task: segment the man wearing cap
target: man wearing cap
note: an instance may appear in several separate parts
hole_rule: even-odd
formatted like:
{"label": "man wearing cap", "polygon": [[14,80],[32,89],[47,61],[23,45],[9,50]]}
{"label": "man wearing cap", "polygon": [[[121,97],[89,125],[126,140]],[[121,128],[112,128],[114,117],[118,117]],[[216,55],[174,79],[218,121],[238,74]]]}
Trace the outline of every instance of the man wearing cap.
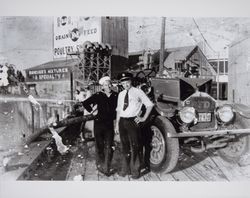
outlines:
{"label": "man wearing cap", "polygon": [[82,103],[85,109],[89,112],[93,111],[92,106],[97,105],[98,114],[97,112],[97,118],[94,122],[95,150],[96,148],[96,161],[97,169],[101,172],[110,177],[111,172],[110,166],[113,154],[112,148],[114,139],[114,121],[116,117],[116,110],[118,93],[112,91],[112,86],[111,82],[110,77],[106,76],[99,79],[99,83],[102,87],[102,91],[98,92],[94,94],[83,102]]}
{"label": "man wearing cap", "polygon": [[[122,169],[119,174],[122,176],[124,176],[131,173],[134,180],[140,177],[141,160],[142,146],[141,132],[139,124],[147,119],[153,107],[153,104],[143,91],[139,89],[132,86],[132,74],[127,72],[119,74],[118,78],[124,89],[124,90],[120,92],[118,98],[118,102],[116,110],[117,111],[116,126],[116,132],[119,132],[121,141],[123,159],[122,160]],[[141,118],[140,115],[142,105],[145,105],[146,110],[143,116]]]}

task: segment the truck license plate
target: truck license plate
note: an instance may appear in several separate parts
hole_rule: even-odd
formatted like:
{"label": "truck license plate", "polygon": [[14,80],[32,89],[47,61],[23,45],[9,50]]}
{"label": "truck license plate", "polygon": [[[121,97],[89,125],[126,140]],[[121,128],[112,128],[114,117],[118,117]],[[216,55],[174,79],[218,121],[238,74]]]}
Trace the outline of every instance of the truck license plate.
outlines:
{"label": "truck license plate", "polygon": [[199,118],[198,122],[211,122],[211,113],[199,113]]}

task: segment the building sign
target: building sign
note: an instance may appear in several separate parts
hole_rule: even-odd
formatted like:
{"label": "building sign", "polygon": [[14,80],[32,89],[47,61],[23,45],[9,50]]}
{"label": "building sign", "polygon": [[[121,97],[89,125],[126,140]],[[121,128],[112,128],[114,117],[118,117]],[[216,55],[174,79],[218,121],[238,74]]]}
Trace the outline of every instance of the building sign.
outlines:
{"label": "building sign", "polygon": [[48,68],[37,70],[27,70],[27,75],[28,81],[49,81],[62,80],[69,79],[70,75],[70,73],[69,68],[65,67],[60,67],[62,68]]}
{"label": "building sign", "polygon": [[67,53],[76,51],[81,50],[82,46],[82,45],[85,41],[96,42],[101,42],[101,17],[88,17],[66,16],[63,16],[59,17],[54,17],[54,58],[65,58],[67,54]]}

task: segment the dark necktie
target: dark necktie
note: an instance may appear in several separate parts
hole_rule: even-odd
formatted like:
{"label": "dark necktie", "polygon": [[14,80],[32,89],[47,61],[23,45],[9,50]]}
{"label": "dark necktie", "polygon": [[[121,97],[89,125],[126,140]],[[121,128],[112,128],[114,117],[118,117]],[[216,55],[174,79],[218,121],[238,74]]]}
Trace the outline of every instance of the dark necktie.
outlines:
{"label": "dark necktie", "polygon": [[123,110],[126,110],[129,104],[129,100],[128,89],[127,91],[124,99],[124,103]]}

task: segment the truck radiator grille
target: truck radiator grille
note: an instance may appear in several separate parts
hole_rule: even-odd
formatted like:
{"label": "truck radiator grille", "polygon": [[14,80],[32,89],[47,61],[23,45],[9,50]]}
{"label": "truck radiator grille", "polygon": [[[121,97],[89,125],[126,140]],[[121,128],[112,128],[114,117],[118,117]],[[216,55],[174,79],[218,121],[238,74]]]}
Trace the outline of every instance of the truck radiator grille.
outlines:
{"label": "truck radiator grille", "polygon": [[212,98],[208,97],[199,97],[195,96],[197,97],[191,97],[185,101],[185,106],[191,106],[195,108],[196,109],[198,121],[197,124],[191,127],[190,128],[191,131],[199,131],[203,130],[214,129],[216,125],[215,110],[215,106],[216,108],[215,102]]}

